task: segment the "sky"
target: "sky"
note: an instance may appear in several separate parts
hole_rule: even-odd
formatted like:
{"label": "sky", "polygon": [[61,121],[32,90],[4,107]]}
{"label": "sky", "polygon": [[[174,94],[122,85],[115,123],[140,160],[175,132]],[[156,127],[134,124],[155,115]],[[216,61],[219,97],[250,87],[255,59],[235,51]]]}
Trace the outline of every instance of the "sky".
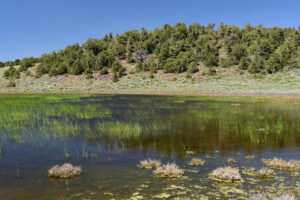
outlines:
{"label": "sky", "polygon": [[0,61],[4,62],[10,60],[21,59],[25,57],[38,57],[45,53],[49,53],[53,51],[62,49],[69,45],[77,42],[81,44],[85,42],[88,38],[101,38],[106,34],[111,32],[120,34],[129,30],[145,28],[151,30],[157,27],[161,28],[165,24],[169,24],[174,25],[178,22],[184,22],[188,25],[192,23],[198,23],[202,25],[206,25],[210,22],[215,22],[217,27],[220,22],[227,24],[237,25],[242,28],[245,24],[250,23],[255,26],[261,24],[267,27],[277,26],[284,27],[293,27],[297,28],[300,24],[300,0],[185,0],[0,0]]}

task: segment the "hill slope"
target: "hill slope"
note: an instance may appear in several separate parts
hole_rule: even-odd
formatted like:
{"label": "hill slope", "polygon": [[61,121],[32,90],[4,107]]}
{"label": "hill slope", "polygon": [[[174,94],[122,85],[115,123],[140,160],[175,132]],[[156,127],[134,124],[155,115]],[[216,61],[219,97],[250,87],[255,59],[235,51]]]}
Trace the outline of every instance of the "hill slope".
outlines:
{"label": "hill slope", "polygon": [[[183,23],[179,23],[174,26],[166,25],[161,29],[150,31],[145,29],[129,31],[115,37],[111,33],[100,39],[90,39],[82,45],[77,44],[71,45],[60,51],[44,55],[40,58],[27,58],[4,63],[8,66],[19,65],[18,67],[0,68],[6,80],[1,79],[1,92],[10,91],[26,91],[39,92],[43,91],[56,92],[102,92],[109,93],[114,92],[137,93],[261,93],[300,93],[299,82],[300,56],[300,30],[289,28],[283,29],[279,27],[267,28],[260,26],[254,27],[248,24],[242,29],[236,26],[221,24],[218,29],[214,29],[214,24],[210,24],[206,27],[198,24],[193,24],[188,27]],[[15,81],[17,88],[5,88],[9,81]],[[0,67],[4,65],[0,63]]]}

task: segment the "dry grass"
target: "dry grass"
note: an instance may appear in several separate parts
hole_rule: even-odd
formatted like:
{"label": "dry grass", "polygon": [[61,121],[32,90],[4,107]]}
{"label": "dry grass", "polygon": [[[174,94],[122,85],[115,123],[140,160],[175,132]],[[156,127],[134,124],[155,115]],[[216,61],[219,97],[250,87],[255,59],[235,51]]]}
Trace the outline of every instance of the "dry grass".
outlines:
{"label": "dry grass", "polygon": [[137,166],[144,169],[148,169],[157,168],[161,166],[161,161],[155,159],[151,160],[153,159],[150,159],[146,160],[140,161],[139,165]]}
{"label": "dry grass", "polygon": [[209,175],[210,178],[215,181],[222,182],[227,182],[231,183],[238,182],[243,182],[243,180],[239,172],[239,169],[237,168],[225,167],[221,167],[212,171]]}
{"label": "dry grass", "polygon": [[156,168],[153,172],[156,177],[173,178],[179,178],[184,174],[184,170],[179,168],[179,166],[174,163],[169,163],[165,165],[163,165],[160,167]]}
{"label": "dry grass", "polygon": [[192,159],[188,164],[188,165],[199,166],[204,165],[206,161],[199,158],[192,158]]}
{"label": "dry grass", "polygon": [[300,169],[300,161],[292,160],[288,161],[282,160],[284,159],[276,158],[276,157],[272,159],[264,159],[261,161],[269,167],[269,168],[273,169],[277,169],[285,171],[299,171]]}
{"label": "dry grass", "polygon": [[72,164],[66,163],[60,166],[58,165],[53,166],[52,168],[48,170],[48,176],[52,177],[61,178],[69,178],[80,175],[81,171],[81,167],[79,166],[73,166]]}

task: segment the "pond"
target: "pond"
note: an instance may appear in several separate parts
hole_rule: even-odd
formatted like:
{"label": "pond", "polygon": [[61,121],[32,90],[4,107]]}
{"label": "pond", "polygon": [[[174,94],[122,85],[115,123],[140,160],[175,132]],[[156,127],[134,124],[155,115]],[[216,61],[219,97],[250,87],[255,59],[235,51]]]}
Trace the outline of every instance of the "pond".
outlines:
{"label": "pond", "polygon": [[[129,95],[61,95],[39,94],[1,94],[0,99],[0,199],[196,199],[248,199],[249,195],[264,194],[270,197],[289,195],[300,197],[300,182],[299,173],[276,169],[273,178],[262,178],[241,173],[247,167],[254,167],[260,169],[266,166],[261,159],[281,158],[285,160],[300,160],[300,101],[246,97],[196,97]],[[159,159],[163,164],[175,163],[185,172],[181,178],[161,178],[154,176],[153,169],[142,169],[137,166],[142,159]],[[214,169],[227,166],[239,169],[244,182],[238,183],[225,183],[212,180],[209,175]],[[69,162],[75,166],[81,166],[82,172],[79,176],[69,179],[49,178],[46,173],[52,166]],[[192,158],[200,158],[206,161],[204,165],[195,166],[187,165]],[[230,158],[234,162],[227,162]]]}

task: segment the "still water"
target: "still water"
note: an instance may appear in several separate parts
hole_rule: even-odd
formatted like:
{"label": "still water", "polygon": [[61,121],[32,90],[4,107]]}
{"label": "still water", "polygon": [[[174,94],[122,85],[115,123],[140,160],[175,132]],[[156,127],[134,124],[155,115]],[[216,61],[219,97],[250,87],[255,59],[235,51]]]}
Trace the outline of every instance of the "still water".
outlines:
{"label": "still water", "polygon": [[[260,160],[277,157],[286,160],[300,160],[300,102],[295,100],[279,100],[258,98],[224,97],[188,97],[166,96],[116,95],[0,95],[0,199],[165,199],[248,199],[251,194],[264,193],[273,196],[288,194],[300,197],[300,178],[283,171],[276,170],[275,178],[262,179],[241,174],[245,182],[238,184],[217,183],[209,179],[209,173],[219,167],[229,166],[238,168],[249,167],[261,168],[266,167]],[[138,162],[149,158],[161,160],[164,164],[174,162],[186,171],[181,179],[167,179],[153,177],[153,170],[137,168]],[[82,175],[68,180],[55,179],[47,177],[47,170],[54,165],[66,162],[82,166]],[[186,164],[194,157],[207,161],[203,166],[190,166]],[[236,163],[227,163],[228,158],[233,158]],[[254,155],[255,159],[246,159],[246,155]]]}

